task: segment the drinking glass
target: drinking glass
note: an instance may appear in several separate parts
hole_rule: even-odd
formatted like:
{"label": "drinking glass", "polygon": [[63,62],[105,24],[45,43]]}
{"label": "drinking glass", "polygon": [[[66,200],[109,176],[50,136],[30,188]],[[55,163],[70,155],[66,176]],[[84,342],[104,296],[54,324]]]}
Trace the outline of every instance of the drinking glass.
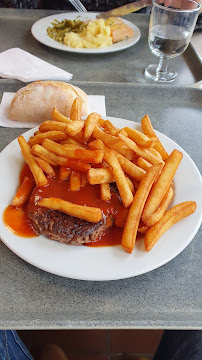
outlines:
{"label": "drinking glass", "polygon": [[168,59],[181,55],[186,49],[190,41],[197,19],[200,8],[200,4],[193,0],[153,0],[151,15],[150,19],[148,40],[150,49],[156,56],[160,57],[159,64],[157,65],[149,65],[145,70],[145,75],[154,80],[160,82],[169,82],[174,80],[178,73],[168,67]]}

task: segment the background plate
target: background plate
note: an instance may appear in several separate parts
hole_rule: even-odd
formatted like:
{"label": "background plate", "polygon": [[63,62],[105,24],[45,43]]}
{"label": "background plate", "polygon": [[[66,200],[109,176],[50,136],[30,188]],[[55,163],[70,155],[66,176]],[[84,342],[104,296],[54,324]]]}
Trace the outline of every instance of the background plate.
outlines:
{"label": "background plate", "polygon": [[43,44],[56,49],[70,52],[88,54],[98,54],[109,53],[118,51],[123,50],[130,47],[136,43],[137,43],[141,36],[139,28],[135,25],[127,20],[123,19],[124,23],[131,27],[134,32],[134,36],[131,38],[103,48],[89,49],[82,49],[84,48],[78,49],[72,48],[56,41],[51,38],[47,35],[47,26],[51,26],[51,22],[53,22],[56,18],[59,22],[65,19],[73,20],[80,16],[80,19],[84,21],[95,19],[98,13],[93,13],[89,12],[85,14],[83,14],[76,12],[65,13],[52,15],[41,19],[34,23],[31,29],[32,34],[34,38]]}
{"label": "background plate", "polygon": [[[166,232],[152,250],[148,253],[145,252],[143,241],[137,241],[133,254],[126,254],[120,246],[97,248],[68,246],[48,239],[42,236],[31,238],[24,238],[16,236],[8,231],[5,227],[2,218],[4,210],[11,202],[18,186],[19,173],[23,162],[20,149],[17,140],[12,141],[0,154],[0,171],[1,175],[0,180],[1,195],[0,208],[0,235],[3,242],[17,255],[29,263],[41,269],[54,274],[75,279],[104,281],[121,279],[139,275],[145,273],[161,266],[169,261],[179,254],[191,241],[195,235],[201,223],[202,215],[202,183],[200,174],[195,164],[185,151],[180,148],[176,143],[161,133],[156,132],[159,138],[162,142],[169,153],[175,148],[183,152],[183,158],[175,177],[175,194],[172,205],[189,200],[193,200],[197,202],[197,211],[191,216],[182,220]],[[128,126],[139,129],[140,125],[131,121],[115,118],[108,118],[118,127]],[[24,134],[26,141],[37,130],[32,128]]]}

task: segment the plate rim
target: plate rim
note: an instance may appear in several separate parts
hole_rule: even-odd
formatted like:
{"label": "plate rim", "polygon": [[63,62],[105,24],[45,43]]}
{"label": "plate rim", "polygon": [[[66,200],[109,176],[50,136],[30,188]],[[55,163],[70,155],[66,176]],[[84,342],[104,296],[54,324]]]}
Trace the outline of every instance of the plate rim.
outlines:
{"label": "plate rim", "polygon": [[[194,238],[201,224],[202,218],[202,204],[199,203],[201,207],[201,211],[197,221],[197,225],[194,229],[189,237],[181,248],[173,255],[167,256],[166,260],[164,260],[151,267],[140,272],[135,272],[135,270],[133,274],[124,275],[120,277],[120,274],[118,277],[113,275],[112,277],[104,276],[96,276],[92,274],[86,277],[81,275],[64,274],[59,271],[50,269],[45,265],[43,263],[39,265],[32,258],[31,260],[26,257],[7,240],[2,233],[2,225],[0,222],[0,236],[3,243],[13,252],[19,257],[28,263],[35,267],[47,272],[60,276],[74,279],[78,280],[95,281],[108,281],[125,279],[145,274],[158,268],[169,262],[181,253],[190,243]],[[202,194],[202,181],[200,172],[196,165],[189,155],[176,143],[171,139],[155,129],[156,134],[160,137],[167,138],[171,145],[183,152],[191,163],[200,179],[201,180],[199,185]],[[113,122],[122,121],[127,121],[136,128],[138,128],[141,124],[133,121],[120,118],[110,117],[103,117]],[[17,142],[17,137],[5,147],[2,151],[0,155],[0,168],[1,166],[1,159],[8,150],[9,152],[9,148],[13,143]],[[24,132],[25,137],[29,137],[38,127],[37,127]],[[103,248],[89,248],[92,252],[96,249],[101,253]],[[115,249],[116,246],[112,247],[106,247],[109,249]],[[38,239],[45,238],[39,235]],[[18,238],[19,237],[13,234],[14,238]],[[54,242],[55,243],[60,246],[60,243]],[[49,238],[45,240],[50,241]],[[79,247],[81,248],[85,248],[87,247]],[[5,231],[5,224],[4,229]],[[2,217],[1,221],[2,223]]]}
{"label": "plate rim", "polygon": [[[81,17],[82,16],[85,16],[85,13],[73,12],[65,12],[63,13],[59,13],[54,15],[50,15],[42,18],[38,20],[32,25],[31,30],[32,36],[38,41],[44,45],[57,50],[79,54],[88,54],[88,55],[92,54],[96,55],[111,53],[124,50],[134,45],[140,40],[141,34],[140,30],[136,25],[129,21],[123,18],[122,19],[125,23],[133,28],[133,30],[138,34],[133,38],[135,39],[131,38],[127,40],[125,40],[124,45],[120,47],[114,46],[121,43],[123,42],[121,42],[117,43],[107,47],[94,49],[72,48],[63,44],[57,42],[49,37],[48,36],[49,41],[53,41],[53,45],[50,44],[44,40],[39,37],[35,32],[38,31],[38,25],[49,19],[57,19],[55,18],[62,16],[60,17],[68,16],[71,14],[76,14],[73,16],[77,17],[79,13]],[[86,14],[90,15],[95,17],[100,12],[87,12]]]}

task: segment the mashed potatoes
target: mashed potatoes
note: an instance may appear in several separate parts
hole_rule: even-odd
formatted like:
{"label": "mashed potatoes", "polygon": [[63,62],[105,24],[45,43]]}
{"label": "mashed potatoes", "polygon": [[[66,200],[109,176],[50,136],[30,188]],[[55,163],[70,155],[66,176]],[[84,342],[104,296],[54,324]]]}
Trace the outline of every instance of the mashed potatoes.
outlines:
{"label": "mashed potatoes", "polygon": [[100,48],[112,45],[112,38],[110,35],[111,31],[110,26],[106,25],[104,20],[102,19],[101,19],[93,21],[89,21],[86,28],[85,27],[81,33],[76,33],[70,32],[65,34],[64,40],[63,40],[65,45],[75,48]]}

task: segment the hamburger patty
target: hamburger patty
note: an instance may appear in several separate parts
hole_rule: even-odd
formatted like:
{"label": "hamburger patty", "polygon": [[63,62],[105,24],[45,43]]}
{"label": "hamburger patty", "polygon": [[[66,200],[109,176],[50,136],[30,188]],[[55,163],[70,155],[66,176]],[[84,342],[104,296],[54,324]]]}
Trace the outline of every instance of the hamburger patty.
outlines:
{"label": "hamburger patty", "polygon": [[44,208],[38,206],[33,208],[29,203],[28,208],[28,217],[32,220],[34,231],[35,229],[36,234],[41,234],[50,239],[58,241],[65,244],[78,245],[95,241],[99,239],[108,227],[113,226],[113,217],[111,214],[107,216],[103,216],[103,218],[100,222],[96,223],[92,223],[85,220],[74,217],[66,214],[57,210],[52,210]]}

